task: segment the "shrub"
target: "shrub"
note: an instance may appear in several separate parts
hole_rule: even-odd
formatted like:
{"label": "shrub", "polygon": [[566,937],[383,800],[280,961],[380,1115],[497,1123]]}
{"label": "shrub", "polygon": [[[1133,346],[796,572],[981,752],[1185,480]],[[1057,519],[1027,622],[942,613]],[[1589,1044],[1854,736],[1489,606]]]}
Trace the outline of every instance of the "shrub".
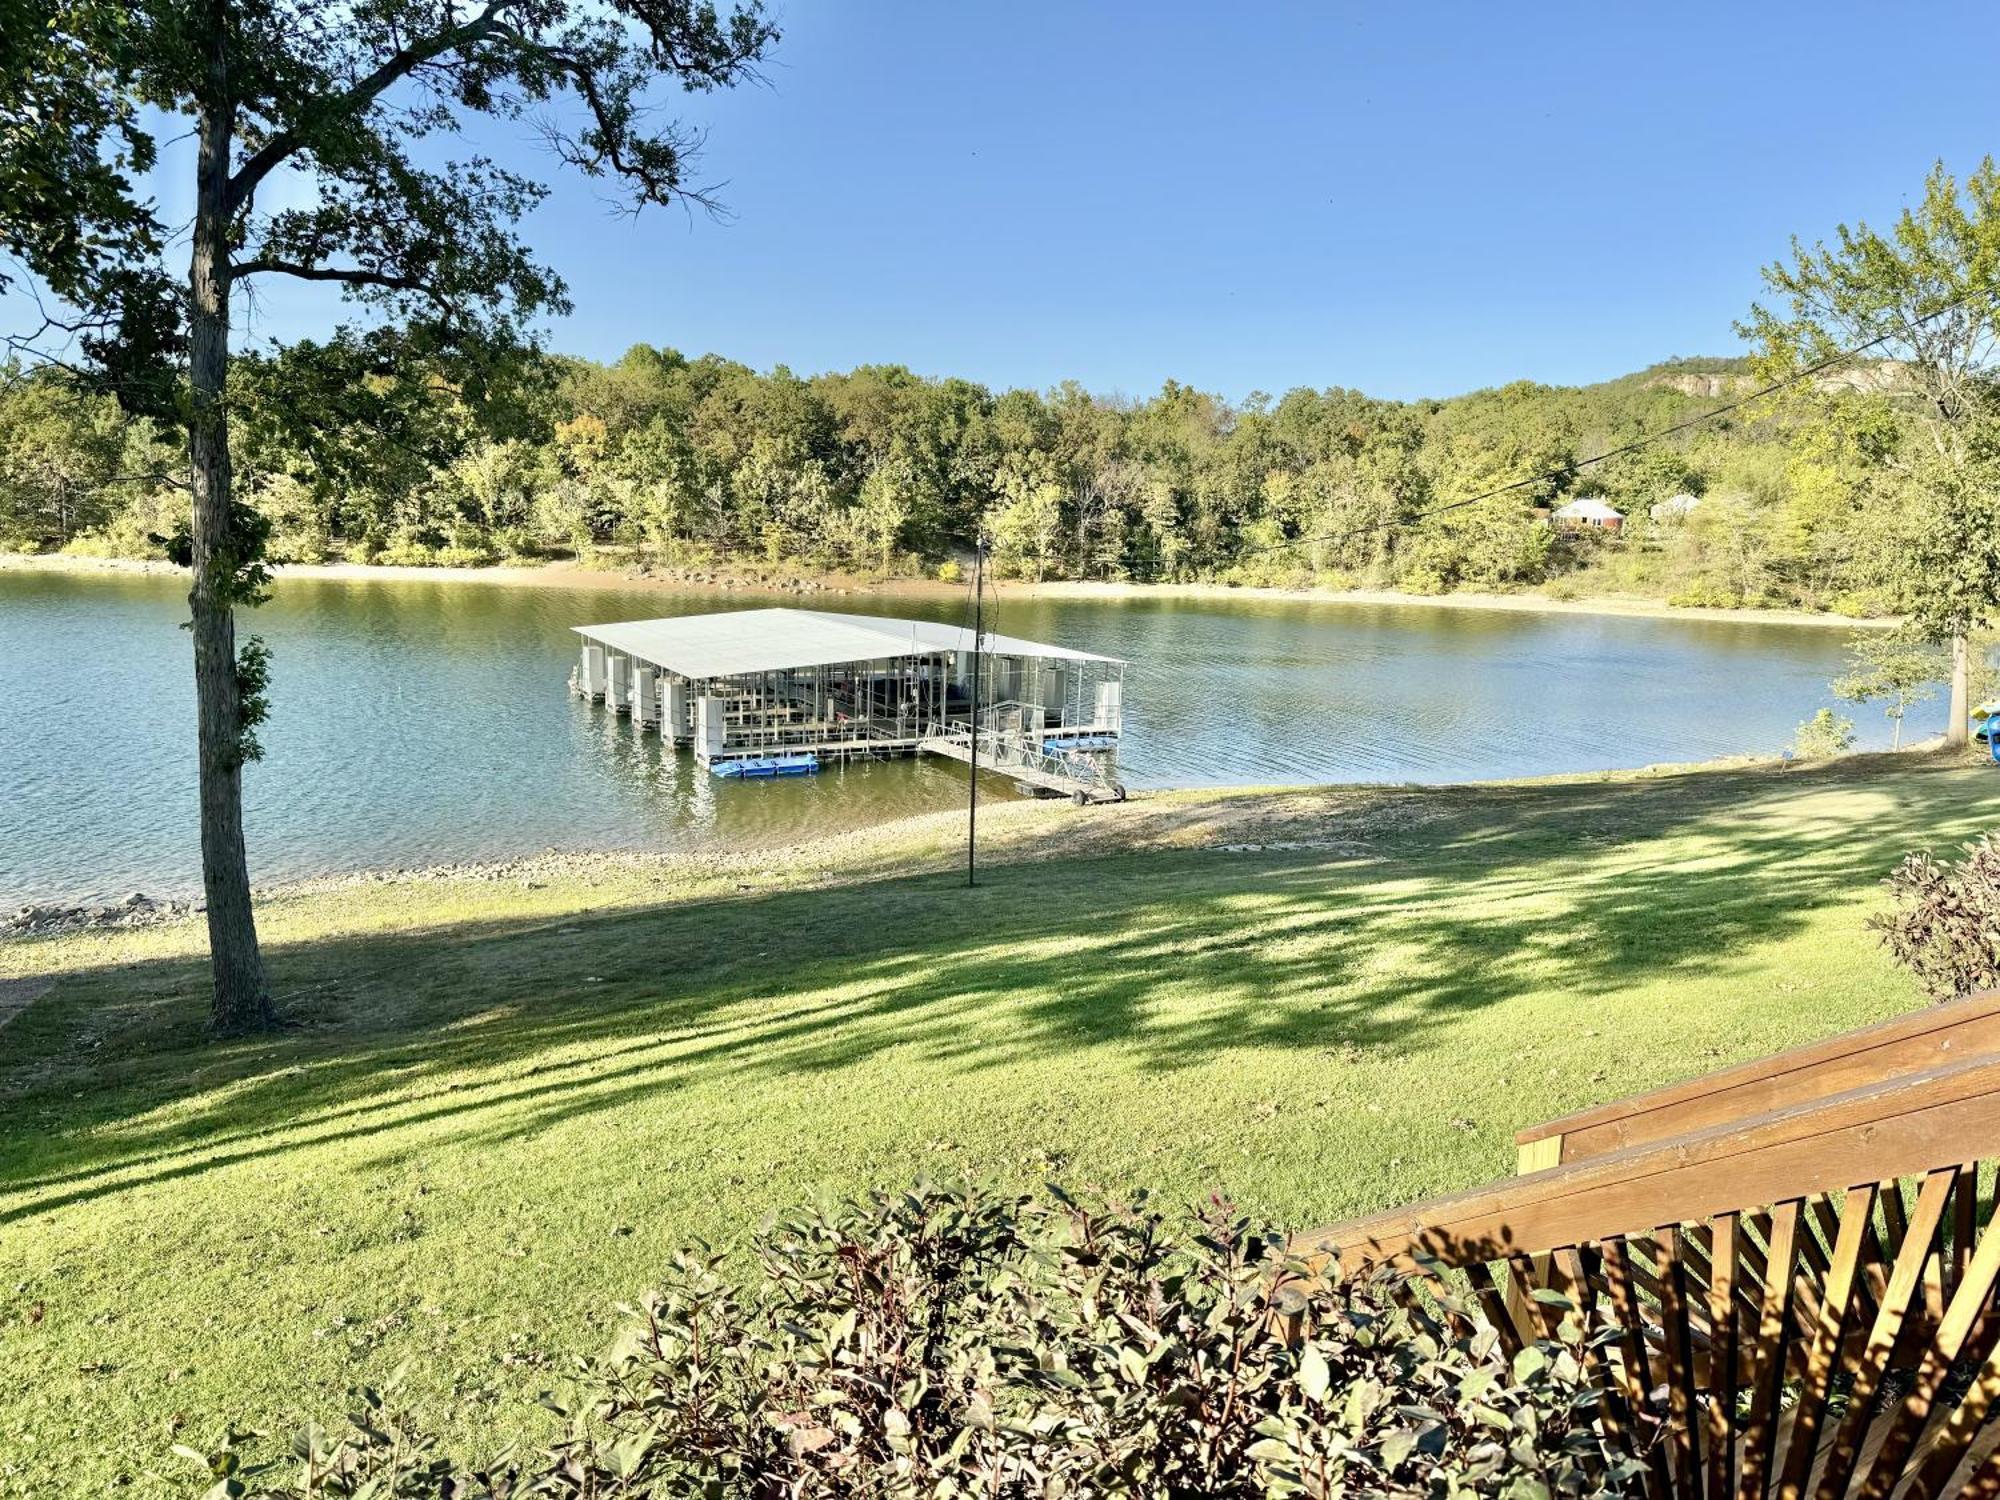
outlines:
{"label": "shrub", "polygon": [[1946,1000],[2000,984],[2000,837],[1990,833],[1967,847],[1964,856],[1954,864],[1942,866],[1927,852],[1911,853],[1886,882],[1897,901],[1896,911],[1870,919],[1897,960],[1913,971],[1934,1000]]}
{"label": "shrub", "polygon": [[1740,608],[1746,602],[1740,594],[1711,580],[1697,579],[1669,594],[1667,601],[1673,607],[1724,608]]}
{"label": "shrub", "polygon": [[1094,1495],[1331,1496],[1338,1493],[1486,1496],[1637,1494],[1640,1472],[1602,1447],[1573,1316],[1559,1339],[1503,1359],[1492,1331],[1454,1343],[1392,1299],[1388,1283],[1337,1283],[1284,1260],[1282,1238],[1215,1204],[1177,1224],[1142,1200],[1124,1206],[922,1187],[786,1222],[761,1238],[753,1286],[732,1281],[722,1259],[699,1247],[675,1256],[665,1287],[632,1310],[630,1329],[606,1357],[580,1364],[574,1398],[551,1402],[566,1421],[562,1438],[531,1461],[510,1454],[471,1470],[449,1461],[392,1397],[370,1392],[344,1434],[306,1428],[287,1462],[252,1466],[240,1438],[198,1459],[216,1496],[337,1497],[629,1496],[1075,1496]]}
{"label": "shrub", "polygon": [[1895,612],[1893,601],[1880,590],[1846,590],[1834,596],[1826,606],[1831,612],[1850,618],[1861,619],[1878,618]]}
{"label": "shrub", "polygon": [[961,563],[955,559],[948,559],[938,565],[935,575],[938,582],[946,584],[956,584],[964,580],[965,571]]}
{"label": "shrub", "polygon": [[1823,759],[1843,753],[1853,745],[1853,720],[1835,714],[1831,709],[1823,707],[1810,719],[1799,724],[1795,730],[1793,750],[1802,759]]}
{"label": "shrub", "polygon": [[377,550],[373,561],[384,566],[419,567],[435,566],[437,553],[435,547],[422,541],[399,535]]}

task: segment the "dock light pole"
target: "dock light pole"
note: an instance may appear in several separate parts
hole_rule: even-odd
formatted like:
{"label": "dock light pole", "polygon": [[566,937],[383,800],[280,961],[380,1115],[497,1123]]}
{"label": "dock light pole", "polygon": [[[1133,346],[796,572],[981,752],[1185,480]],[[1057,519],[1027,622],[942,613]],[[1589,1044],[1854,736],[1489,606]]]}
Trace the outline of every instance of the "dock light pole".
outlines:
{"label": "dock light pole", "polygon": [[983,571],[984,539],[976,536],[974,555],[974,631],[970,703],[971,707],[971,724],[968,793],[967,886],[976,887],[976,837],[978,752],[980,728],[980,688],[982,672],[983,606]]}

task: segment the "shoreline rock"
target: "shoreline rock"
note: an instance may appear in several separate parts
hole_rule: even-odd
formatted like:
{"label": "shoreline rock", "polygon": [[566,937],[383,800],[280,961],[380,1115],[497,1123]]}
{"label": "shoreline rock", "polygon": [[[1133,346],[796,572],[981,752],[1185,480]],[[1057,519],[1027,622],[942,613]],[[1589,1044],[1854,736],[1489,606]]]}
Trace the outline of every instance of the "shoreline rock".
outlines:
{"label": "shoreline rock", "polygon": [[193,899],[156,899],[136,891],[119,902],[106,904],[51,902],[24,905],[5,917],[0,917],[0,938],[77,932],[94,928],[125,929],[177,922],[205,911],[205,902]]}

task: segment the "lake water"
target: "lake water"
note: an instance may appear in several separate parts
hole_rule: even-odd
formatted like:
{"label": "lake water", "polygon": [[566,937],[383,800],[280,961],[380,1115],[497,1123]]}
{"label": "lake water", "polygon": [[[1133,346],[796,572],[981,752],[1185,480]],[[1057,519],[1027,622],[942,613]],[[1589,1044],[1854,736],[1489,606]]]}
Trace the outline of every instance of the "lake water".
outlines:
{"label": "lake water", "polygon": [[[854,766],[815,777],[751,783],[721,781],[566,690],[576,624],[764,604],[742,595],[434,583],[286,580],[244,628],[265,636],[273,651],[273,714],[262,735],[267,755],[245,775],[252,876],[267,882],[335,870],[498,857],[556,847],[675,848],[714,838],[767,844],[961,803],[964,768],[932,760]],[[1452,781],[1633,766],[1779,748],[1820,704],[1844,657],[1844,631],[1800,626],[1222,598],[1214,601],[1003,600],[994,629],[1129,658],[1121,776],[1134,787],[1347,781]],[[89,577],[0,572],[0,903],[197,889],[191,668],[183,583],[164,577]],[[823,595],[806,602],[853,612],[961,618],[960,603]],[[1887,745],[1887,722],[1868,708],[1855,712],[1864,745]],[[1944,710],[1932,703],[1911,714],[1911,734],[1930,733]]]}

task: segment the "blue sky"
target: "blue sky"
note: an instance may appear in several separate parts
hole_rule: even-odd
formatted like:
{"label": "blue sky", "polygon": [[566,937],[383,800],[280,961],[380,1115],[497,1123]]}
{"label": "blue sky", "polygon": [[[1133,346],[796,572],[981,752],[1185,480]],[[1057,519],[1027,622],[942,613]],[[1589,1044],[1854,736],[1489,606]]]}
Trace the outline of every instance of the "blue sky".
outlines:
{"label": "blue sky", "polygon": [[[728,223],[669,211],[619,218],[588,184],[566,183],[528,225],[531,240],[572,284],[576,314],[548,331],[555,348],[608,359],[637,339],[808,372],[882,360],[1007,386],[1078,378],[1094,390],[1146,394],[1170,377],[1227,394],[1345,384],[1390,397],[1448,394],[1517,377],[1564,383],[1606,378],[1674,354],[1738,352],[1731,325],[1757,290],[1757,269],[1796,233],[1818,238],[1843,219],[1890,217],[1938,156],[1962,173],[1997,144],[1991,62],[2000,52],[2000,12],[1988,6],[1738,5],[1237,5],[1020,0],[989,4],[789,0],[775,8],[785,32],[762,87],[677,101],[681,114],[710,134],[700,173],[724,185]],[[315,303],[273,295],[257,326],[280,335],[316,322]],[[508,161],[536,161],[540,149],[511,127],[482,142]]]}

